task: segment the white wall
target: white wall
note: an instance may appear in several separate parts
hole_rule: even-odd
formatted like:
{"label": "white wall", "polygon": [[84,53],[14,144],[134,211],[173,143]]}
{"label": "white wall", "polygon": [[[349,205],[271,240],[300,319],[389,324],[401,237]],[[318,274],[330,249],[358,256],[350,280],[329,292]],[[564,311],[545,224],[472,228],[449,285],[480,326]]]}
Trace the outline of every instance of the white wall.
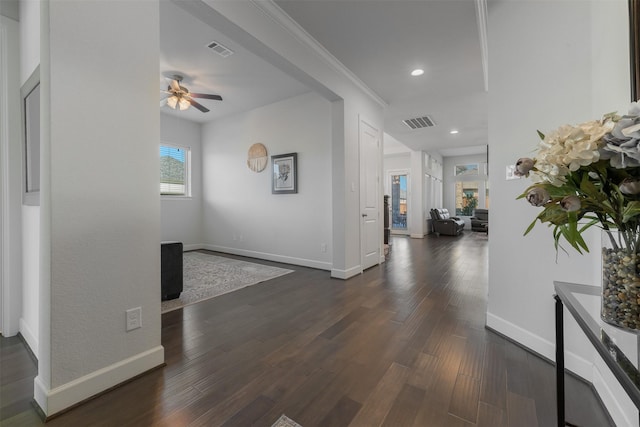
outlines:
{"label": "white wall", "polygon": [[[531,153],[539,141],[535,130],[548,131],[564,123],[576,123],[592,118],[591,101],[590,26],[583,24],[590,21],[590,6],[588,2],[495,2],[489,10],[490,26],[489,38],[490,48],[489,136],[491,157],[490,172],[493,193],[491,223],[501,224],[500,232],[492,232],[490,242],[490,280],[489,319],[494,316],[524,329],[535,337],[540,337],[550,344],[547,349],[533,348],[549,357],[553,357],[551,346],[553,339],[553,310],[551,297],[553,293],[553,280],[563,279],[590,283],[593,279],[589,265],[592,261],[589,256],[559,254],[557,263],[550,230],[544,226],[537,227],[526,238],[521,235],[537,214],[536,209],[516,197],[529,185],[527,180],[504,180],[505,167],[514,163],[517,158]],[[554,67],[537,66],[543,59],[545,63],[555,63]],[[522,306],[514,302],[520,300],[529,302]],[[543,27],[537,22],[546,22]],[[509,263],[500,262],[509,258]],[[513,247],[520,250],[514,253]]]}
{"label": "white wall", "polygon": [[426,233],[425,198],[425,192],[424,194],[425,184],[424,175],[426,171],[425,164],[425,156],[423,151],[411,151],[411,170],[414,178],[411,182],[411,190],[410,194],[411,212],[410,218],[408,218],[408,225],[411,238],[423,238]]}
{"label": "white wall", "polygon": [[40,63],[40,10],[41,0],[19,0],[20,31],[20,82],[21,86],[25,82]]}
{"label": "white wall", "polygon": [[[409,170],[411,166],[411,153],[404,153],[400,154],[385,155],[383,159],[383,168],[386,177],[388,171],[397,170]],[[390,195],[391,190],[389,181],[385,179],[384,188],[385,194]]]}
{"label": "white wall", "polygon": [[[487,325],[549,358],[554,359],[554,326],[553,281],[558,280],[595,285],[599,285],[599,235],[594,231],[585,237],[593,253],[582,256],[571,250],[569,256],[561,252],[556,257],[550,228],[538,225],[526,238],[521,235],[539,211],[516,197],[529,185],[528,180],[505,180],[505,168],[520,157],[530,155],[539,141],[535,130],[546,132],[566,123],[578,123],[600,117],[604,113],[627,108],[629,96],[628,55],[626,1],[603,2],[576,1],[572,2],[498,1],[489,4],[489,124],[491,195],[491,236],[489,242],[489,296]],[[569,319],[567,338],[567,367],[598,385],[600,379],[592,373],[593,351],[580,335],[576,326]],[[637,413],[626,416],[609,405],[609,409],[619,425],[637,425]],[[625,401],[625,395],[614,394],[610,401]],[[606,402],[604,387],[598,389]]]}
{"label": "white wall", "polygon": [[160,114],[160,142],[189,147],[191,151],[191,197],[180,197],[162,196],[161,201],[161,241],[179,241],[183,243],[185,251],[201,248],[203,243],[202,224],[202,175],[201,124],[189,121],[167,114]]}
{"label": "white wall", "polygon": [[[331,104],[315,93],[309,93],[244,113],[217,120],[203,126],[203,178],[204,222],[203,233],[207,248],[227,252],[331,270],[332,238],[331,169]],[[267,146],[268,156],[296,152],[298,169],[298,194],[271,194],[271,163],[260,173],[252,172],[247,165],[248,147],[259,142]],[[322,244],[327,246],[326,252],[322,252]]]}
{"label": "white wall", "polygon": [[[360,229],[361,223],[360,206],[359,127],[361,117],[382,132],[383,128],[383,101],[364,87],[355,79],[339,71],[341,67],[320,49],[311,48],[313,42],[272,2],[217,2],[205,0],[210,9],[201,8],[196,4],[185,6],[199,9],[196,13],[216,20],[215,26],[238,42],[310,86],[331,102],[331,140],[332,224],[333,257],[331,276],[345,279],[361,273]],[[382,210],[382,191],[380,186],[380,210]],[[382,222],[379,229],[382,235]]]}
{"label": "white wall", "polygon": [[[42,144],[40,332],[38,376],[35,381],[35,400],[47,415],[54,414],[80,401],[161,364],[164,359],[160,338],[160,204],[158,185],[160,124],[157,97],[159,45],[159,14],[157,2],[59,1],[43,2],[41,80],[42,111],[41,118]],[[126,309],[142,308],[142,327],[126,333]],[[122,102],[117,93],[126,93],[126,102]]]}

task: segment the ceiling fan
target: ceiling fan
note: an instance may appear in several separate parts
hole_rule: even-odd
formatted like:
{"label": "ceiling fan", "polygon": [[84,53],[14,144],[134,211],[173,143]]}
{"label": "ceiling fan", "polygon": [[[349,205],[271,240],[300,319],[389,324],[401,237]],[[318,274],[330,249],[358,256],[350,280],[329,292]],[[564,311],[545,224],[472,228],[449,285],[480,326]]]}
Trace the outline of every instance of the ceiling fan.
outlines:
{"label": "ceiling fan", "polygon": [[168,105],[171,109],[185,110],[192,106],[205,113],[211,110],[196,101],[192,98],[212,99],[213,100],[223,101],[220,95],[209,94],[193,93],[179,83],[183,80],[183,76],[178,75],[174,75],[166,91],[161,91],[169,95],[160,101],[160,106]]}

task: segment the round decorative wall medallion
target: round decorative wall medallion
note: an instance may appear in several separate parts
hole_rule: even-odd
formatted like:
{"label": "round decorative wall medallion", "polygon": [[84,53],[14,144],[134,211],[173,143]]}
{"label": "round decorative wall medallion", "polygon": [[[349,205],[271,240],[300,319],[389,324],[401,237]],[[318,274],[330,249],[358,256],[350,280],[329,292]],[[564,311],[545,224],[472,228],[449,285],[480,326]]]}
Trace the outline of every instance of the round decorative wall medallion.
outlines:
{"label": "round decorative wall medallion", "polygon": [[249,168],[256,173],[260,172],[265,169],[268,162],[267,151],[266,147],[260,143],[255,143],[249,148],[248,155],[247,164]]}

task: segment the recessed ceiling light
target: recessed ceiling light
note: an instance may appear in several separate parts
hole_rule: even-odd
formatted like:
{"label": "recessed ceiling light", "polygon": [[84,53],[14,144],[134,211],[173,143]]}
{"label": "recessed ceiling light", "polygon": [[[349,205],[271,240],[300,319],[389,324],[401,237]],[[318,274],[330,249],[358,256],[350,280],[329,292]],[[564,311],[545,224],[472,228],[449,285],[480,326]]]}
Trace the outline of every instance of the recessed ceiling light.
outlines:
{"label": "recessed ceiling light", "polygon": [[458,134],[459,132],[458,130],[454,129],[453,128],[450,132],[450,134]]}
{"label": "recessed ceiling light", "polygon": [[412,77],[413,76],[419,76],[424,74],[424,70],[422,69],[416,69],[411,72]]}

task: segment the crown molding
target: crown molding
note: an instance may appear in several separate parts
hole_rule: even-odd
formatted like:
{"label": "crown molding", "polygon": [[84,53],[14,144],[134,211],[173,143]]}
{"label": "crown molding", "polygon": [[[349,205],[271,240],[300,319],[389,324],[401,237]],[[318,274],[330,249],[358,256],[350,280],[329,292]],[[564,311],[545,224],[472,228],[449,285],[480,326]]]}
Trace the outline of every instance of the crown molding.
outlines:
{"label": "crown molding", "polygon": [[307,32],[294,20],[276,4],[271,0],[250,0],[251,4],[262,12],[266,16],[279,25],[295,38],[299,42],[313,52],[334,70],[345,77],[377,103],[384,108],[388,108],[388,103],[382,99],[379,95],[370,88]]}
{"label": "crown molding", "polygon": [[479,36],[483,69],[484,85],[485,91],[488,91],[488,38],[487,25],[488,19],[487,0],[475,0],[476,10],[476,15],[477,19]]}

